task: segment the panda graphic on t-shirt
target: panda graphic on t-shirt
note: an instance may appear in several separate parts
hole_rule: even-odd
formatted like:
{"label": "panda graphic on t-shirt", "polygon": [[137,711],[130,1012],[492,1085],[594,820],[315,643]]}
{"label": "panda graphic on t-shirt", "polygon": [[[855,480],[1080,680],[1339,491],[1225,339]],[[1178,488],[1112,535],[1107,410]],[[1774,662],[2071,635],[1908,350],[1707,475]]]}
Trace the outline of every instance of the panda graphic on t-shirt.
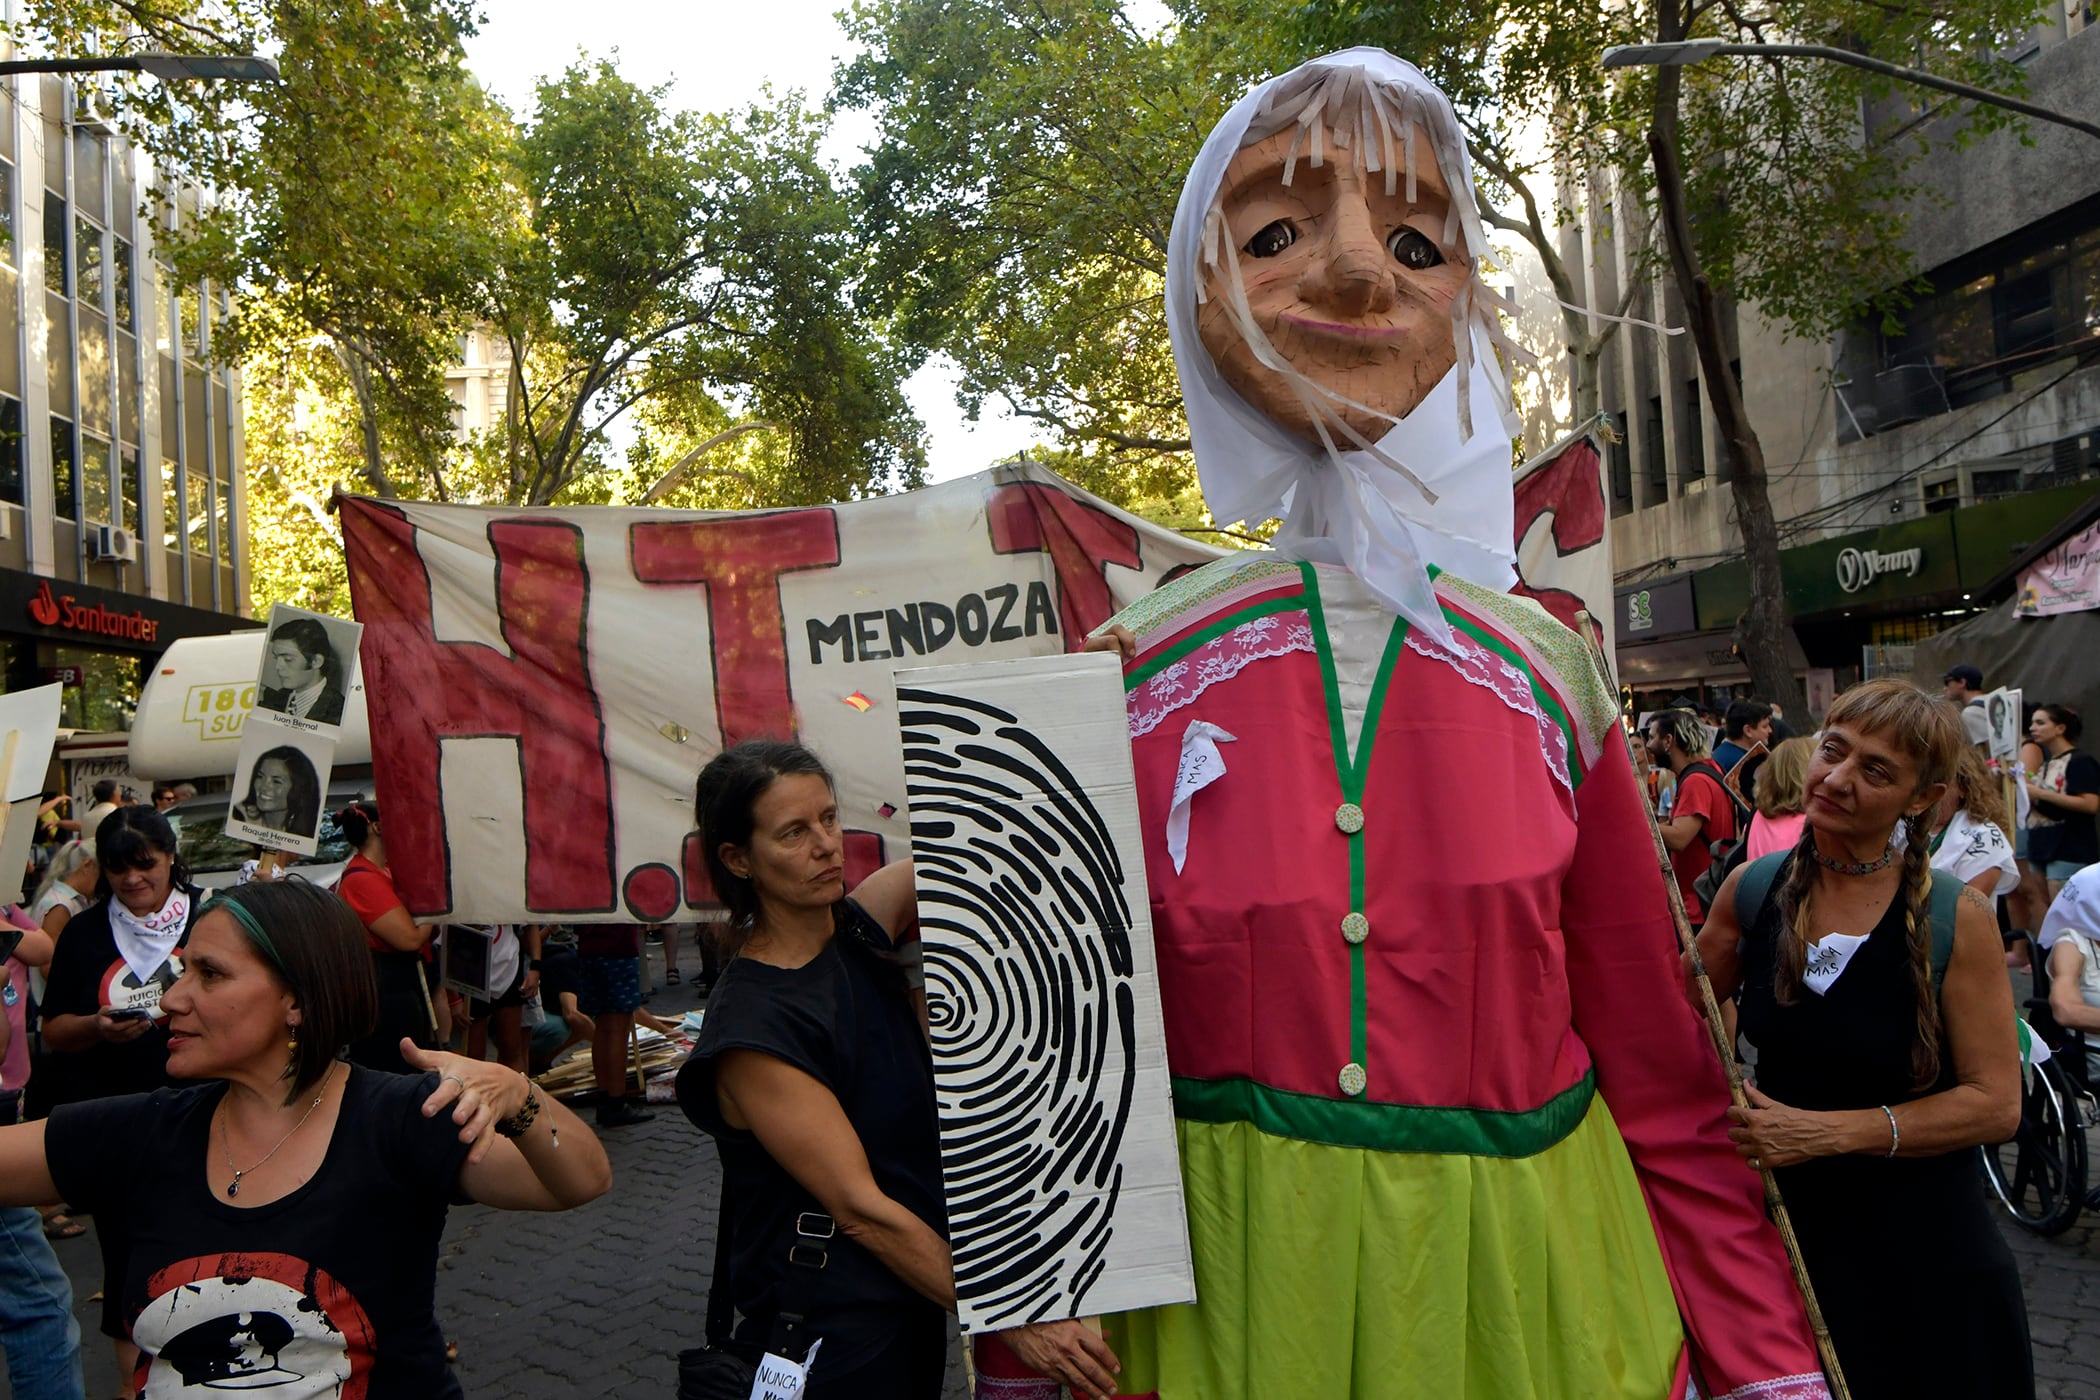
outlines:
{"label": "panda graphic on t-shirt", "polygon": [[148,1283],[150,1298],[133,1325],[133,1338],[141,1348],[142,1400],[166,1400],[224,1392],[268,1392],[271,1400],[359,1400],[365,1393],[373,1358],[371,1325],[360,1304],[328,1274],[286,1254],[240,1253],[199,1257],[158,1271]]}

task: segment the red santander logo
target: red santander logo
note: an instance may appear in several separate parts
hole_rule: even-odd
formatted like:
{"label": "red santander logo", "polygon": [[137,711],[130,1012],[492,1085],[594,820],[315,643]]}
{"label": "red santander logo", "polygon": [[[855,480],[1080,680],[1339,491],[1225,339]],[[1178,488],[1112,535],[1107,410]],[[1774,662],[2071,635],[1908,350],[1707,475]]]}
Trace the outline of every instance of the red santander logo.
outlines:
{"label": "red santander logo", "polygon": [[26,607],[29,615],[37,625],[103,636],[121,638],[150,644],[158,640],[159,621],[149,617],[141,610],[120,613],[101,604],[83,604],[72,594],[54,596],[49,580],[42,580]]}

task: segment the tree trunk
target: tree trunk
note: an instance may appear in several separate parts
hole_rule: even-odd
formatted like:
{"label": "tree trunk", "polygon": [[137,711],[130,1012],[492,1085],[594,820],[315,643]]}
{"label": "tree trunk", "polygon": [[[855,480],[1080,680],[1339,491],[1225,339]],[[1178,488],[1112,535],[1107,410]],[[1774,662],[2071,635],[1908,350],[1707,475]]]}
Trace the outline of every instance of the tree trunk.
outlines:
{"label": "tree trunk", "polygon": [[372,391],[369,368],[355,350],[338,342],[336,346],[336,355],[350,383],[358,406],[359,424],[364,450],[366,479],[380,498],[394,498],[397,493],[385,469],[375,397]]}
{"label": "tree trunk", "polygon": [[[1777,525],[1769,499],[1768,477],[1760,440],[1750,422],[1727,355],[1718,305],[1694,244],[1678,151],[1680,72],[1674,65],[1657,68],[1655,107],[1648,142],[1656,174],[1658,204],[1673,271],[1706,384],[1718,436],[1729,459],[1732,492],[1748,570],[1750,602],[1736,623],[1735,641],[1760,695],[1780,706],[1791,720],[1800,721],[1807,713],[1804,695],[1787,656],[1785,606]],[[1684,37],[1676,0],[1664,0],[1658,11],[1659,42],[1676,42]]]}

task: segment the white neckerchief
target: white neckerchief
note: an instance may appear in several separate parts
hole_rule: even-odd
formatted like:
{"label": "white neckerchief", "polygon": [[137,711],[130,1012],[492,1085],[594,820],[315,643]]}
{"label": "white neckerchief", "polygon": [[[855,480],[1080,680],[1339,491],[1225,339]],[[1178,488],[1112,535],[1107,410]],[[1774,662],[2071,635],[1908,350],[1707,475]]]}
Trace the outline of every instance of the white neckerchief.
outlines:
{"label": "white neckerchief", "polygon": [[117,949],[127,967],[141,984],[148,982],[168,959],[187,926],[190,904],[189,895],[176,885],[158,911],[142,918],[131,913],[113,893],[108,900],[109,920]]}
{"label": "white neckerchief", "polygon": [[[1251,405],[1226,383],[1200,336],[1197,319],[1204,226],[1227,168],[1274,89],[1312,67],[1360,69],[1368,81],[1407,91],[1452,138],[1454,169],[1439,163],[1465,224],[1479,228],[1472,177],[1448,99],[1413,66],[1377,48],[1356,48],[1316,60],[1258,87],[1234,107],[1209,136],[1185,182],[1171,232],[1166,293],[1169,327],[1199,474],[1207,505],[1220,524],[1284,519],[1273,545],[1285,557],[1345,565],[1386,606],[1448,645],[1449,632],[1426,569],[1431,565],[1498,592],[1516,584],[1511,440],[1515,421],[1504,376],[1483,328],[1475,321],[1455,367],[1376,444],[1381,454],[1407,467],[1413,482],[1365,451],[1337,451],[1303,440]],[[1466,393],[1472,432],[1462,429],[1459,394]]]}

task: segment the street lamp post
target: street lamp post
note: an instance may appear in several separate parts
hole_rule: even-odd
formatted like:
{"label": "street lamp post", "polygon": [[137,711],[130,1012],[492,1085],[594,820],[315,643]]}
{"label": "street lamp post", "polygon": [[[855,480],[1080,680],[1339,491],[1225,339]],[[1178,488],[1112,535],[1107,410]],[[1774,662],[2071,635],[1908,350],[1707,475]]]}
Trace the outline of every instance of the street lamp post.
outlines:
{"label": "street lamp post", "polygon": [[145,72],[163,81],[208,80],[275,82],[281,78],[277,65],[269,59],[247,55],[146,53],[67,59],[0,60],[0,76],[19,74],[68,74],[102,72]]}
{"label": "street lamp post", "polygon": [[1803,57],[1839,63],[2059,125],[2063,125],[2100,139],[2100,124],[1981,88],[1836,47],[1810,44],[1737,44],[1707,39],[1617,46],[1604,50],[1603,65],[1606,69],[1642,66],[1670,67],[1702,62],[1717,56]]}

